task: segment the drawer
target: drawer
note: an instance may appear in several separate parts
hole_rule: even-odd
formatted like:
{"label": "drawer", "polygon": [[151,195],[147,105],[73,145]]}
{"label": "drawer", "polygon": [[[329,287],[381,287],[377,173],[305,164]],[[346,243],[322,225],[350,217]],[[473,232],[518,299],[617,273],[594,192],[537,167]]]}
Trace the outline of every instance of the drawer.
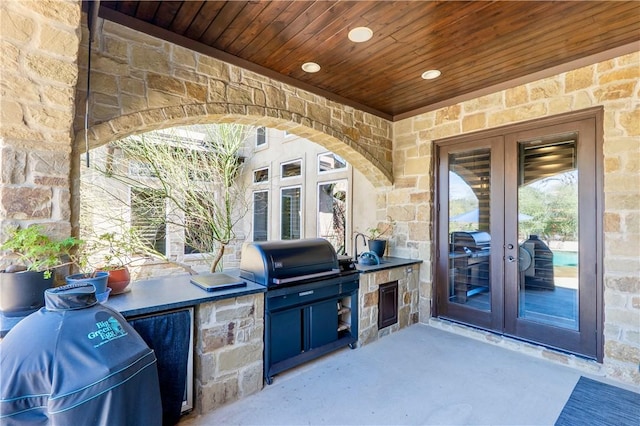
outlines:
{"label": "drawer", "polygon": [[352,280],[342,284],[341,294],[344,293],[350,293],[359,289],[359,280]]}
{"label": "drawer", "polygon": [[267,293],[266,302],[266,310],[274,310],[313,303],[317,301],[336,296],[340,293],[340,284],[332,284],[330,285],[320,286],[304,285],[286,289],[286,293],[283,288],[273,292],[271,294]]}

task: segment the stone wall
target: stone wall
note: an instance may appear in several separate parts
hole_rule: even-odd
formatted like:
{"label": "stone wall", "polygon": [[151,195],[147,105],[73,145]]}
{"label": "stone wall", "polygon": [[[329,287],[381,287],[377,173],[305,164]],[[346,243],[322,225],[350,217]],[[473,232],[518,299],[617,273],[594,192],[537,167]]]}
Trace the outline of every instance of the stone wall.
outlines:
{"label": "stone wall", "polygon": [[264,294],[256,294],[197,305],[195,313],[194,385],[195,391],[195,414],[202,414],[263,389],[263,344],[264,322]]}
{"label": "stone wall", "polygon": [[442,138],[601,105],[604,109],[604,336],[605,343],[603,373],[620,380],[640,384],[640,342],[640,277],[640,175],[640,53],[634,53],[430,112],[394,124],[394,190],[379,194],[379,209],[387,205],[386,211],[401,223],[396,232],[394,253],[416,249],[424,261],[420,273],[420,322],[428,322],[431,314],[433,256],[431,249],[433,222],[431,215],[433,200],[433,141]]}
{"label": "stone wall", "polygon": [[1,80],[0,127],[0,227],[3,231],[7,226],[26,225],[36,222],[42,223],[50,234],[61,237],[71,234],[70,188],[71,151],[73,138],[72,125],[75,114],[75,88],[78,77],[77,57],[80,40],[80,1],[17,1],[3,0],[0,4],[0,58]]}
{"label": "stone wall", "polygon": [[[160,128],[207,122],[236,122],[282,129],[313,141],[342,156],[378,186],[389,185],[392,179],[391,122],[215,59],[110,22],[100,19],[98,26],[99,35],[92,47],[89,145],[93,147],[130,135]],[[88,45],[85,41],[81,47],[81,70],[76,101],[79,107],[75,118],[76,140],[78,146],[84,147],[84,106],[87,68],[86,62]]]}
{"label": "stone wall", "polygon": [[[418,322],[418,273],[417,264],[398,268],[394,268],[375,272],[360,274],[358,313],[359,318],[358,331],[358,344],[363,345],[373,342],[384,336]],[[380,285],[398,280],[398,322],[383,329],[378,330],[378,290]]]}

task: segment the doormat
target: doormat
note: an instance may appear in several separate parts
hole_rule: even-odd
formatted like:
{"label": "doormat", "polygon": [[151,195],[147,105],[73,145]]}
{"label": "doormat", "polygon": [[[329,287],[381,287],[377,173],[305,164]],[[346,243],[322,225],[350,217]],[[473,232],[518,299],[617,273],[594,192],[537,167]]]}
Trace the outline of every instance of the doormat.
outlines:
{"label": "doormat", "polygon": [[608,425],[615,426],[630,425],[637,426],[640,422],[640,394],[583,377],[581,377],[576,385],[555,424],[557,426],[594,425]]}

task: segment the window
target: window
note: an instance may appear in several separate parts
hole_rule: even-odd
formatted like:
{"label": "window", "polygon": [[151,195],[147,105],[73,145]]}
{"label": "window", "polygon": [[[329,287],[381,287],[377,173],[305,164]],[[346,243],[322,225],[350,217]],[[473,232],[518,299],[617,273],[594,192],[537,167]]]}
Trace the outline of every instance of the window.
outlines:
{"label": "window", "polygon": [[302,163],[301,160],[297,160],[281,164],[281,179],[287,178],[301,176]]}
{"label": "window", "polygon": [[281,189],[281,240],[299,239],[301,236],[301,219],[302,215],[301,206],[301,187],[290,187]]}
{"label": "window", "polygon": [[261,147],[266,146],[267,142],[266,132],[266,128],[264,127],[257,127],[256,130],[256,147]]}
{"label": "window", "polygon": [[139,232],[141,238],[148,247],[161,253],[166,254],[166,213],[165,200],[159,191],[144,191],[133,188],[131,190],[131,220],[133,228]]}
{"label": "window", "polygon": [[266,241],[268,238],[268,203],[269,191],[258,191],[253,193],[253,241]]}
{"label": "window", "polygon": [[336,154],[329,152],[328,153],[320,154],[318,156],[318,173],[324,173],[328,172],[344,170],[347,166],[347,162],[342,158]]}
{"label": "window", "polygon": [[253,172],[253,182],[256,183],[261,183],[268,182],[269,178],[269,169],[267,166],[266,168],[258,169]]}
{"label": "window", "polygon": [[184,254],[194,254],[201,253],[200,247],[206,247],[205,241],[201,237],[204,233],[200,231],[205,226],[200,219],[193,215],[187,215],[185,218],[185,225],[184,229],[185,233]]}
{"label": "window", "polygon": [[328,240],[335,247],[337,254],[344,254],[346,250],[346,229],[347,207],[347,179],[334,182],[322,183],[318,184],[318,195],[317,236]]}

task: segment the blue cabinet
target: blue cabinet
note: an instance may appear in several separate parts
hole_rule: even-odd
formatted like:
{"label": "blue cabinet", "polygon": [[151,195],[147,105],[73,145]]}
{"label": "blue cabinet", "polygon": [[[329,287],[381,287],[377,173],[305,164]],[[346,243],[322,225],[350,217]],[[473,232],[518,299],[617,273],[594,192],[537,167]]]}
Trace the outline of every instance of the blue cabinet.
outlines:
{"label": "blue cabinet", "polygon": [[358,317],[357,308],[359,277],[358,273],[318,282],[300,285],[295,287],[271,290],[266,293],[265,310],[265,333],[264,376],[266,383],[271,384],[274,375],[347,345],[354,348],[357,343],[357,329]]}

